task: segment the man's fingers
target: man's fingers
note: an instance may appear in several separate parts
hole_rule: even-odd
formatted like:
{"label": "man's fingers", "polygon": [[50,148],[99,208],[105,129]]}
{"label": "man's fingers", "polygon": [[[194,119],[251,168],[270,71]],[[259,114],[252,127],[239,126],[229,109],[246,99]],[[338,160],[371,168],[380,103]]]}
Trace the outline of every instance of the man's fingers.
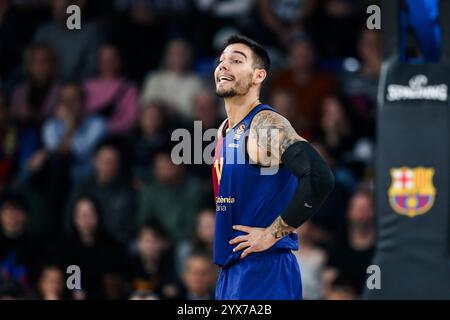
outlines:
{"label": "man's fingers", "polygon": [[253,248],[251,246],[245,250],[244,251],[241,255],[240,258],[242,259],[246,257],[249,253],[253,252]]}
{"label": "man's fingers", "polygon": [[232,250],[235,252],[239,251],[250,246],[250,244],[247,240],[246,242],[242,242]]}
{"label": "man's fingers", "polygon": [[253,229],[251,227],[240,225],[236,225],[232,227],[234,228],[232,229],[242,231],[247,233],[251,233],[249,232]]}
{"label": "man's fingers", "polygon": [[233,239],[229,241],[229,244],[234,244],[242,242],[248,240],[249,236],[247,235],[241,235],[243,236],[238,236]]}

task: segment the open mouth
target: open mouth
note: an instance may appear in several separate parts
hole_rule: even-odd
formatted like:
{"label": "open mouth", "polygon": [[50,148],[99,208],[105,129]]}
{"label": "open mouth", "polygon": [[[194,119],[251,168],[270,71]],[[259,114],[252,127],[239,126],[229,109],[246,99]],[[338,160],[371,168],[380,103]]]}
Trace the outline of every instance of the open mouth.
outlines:
{"label": "open mouth", "polygon": [[223,83],[227,82],[235,80],[234,79],[234,77],[229,75],[222,75],[217,78],[218,82],[219,83]]}

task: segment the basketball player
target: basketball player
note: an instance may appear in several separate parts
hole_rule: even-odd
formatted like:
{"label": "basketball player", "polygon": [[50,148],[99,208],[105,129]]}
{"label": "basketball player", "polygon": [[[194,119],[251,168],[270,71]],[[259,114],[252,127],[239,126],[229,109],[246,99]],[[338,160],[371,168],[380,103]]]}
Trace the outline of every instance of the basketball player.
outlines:
{"label": "basketball player", "polygon": [[311,145],[295,132],[288,121],[271,107],[260,102],[259,97],[261,85],[265,79],[270,66],[270,60],[264,48],[249,38],[236,35],[228,39],[221,54],[214,74],[217,95],[224,98],[227,118],[219,129],[213,168],[213,178],[216,201],[216,223],[214,247],[214,261],[221,269],[216,288],[216,299],[302,299],[301,277],[298,264],[291,250],[298,250],[296,229],[317,211],[333,188],[334,180],[331,170]]}

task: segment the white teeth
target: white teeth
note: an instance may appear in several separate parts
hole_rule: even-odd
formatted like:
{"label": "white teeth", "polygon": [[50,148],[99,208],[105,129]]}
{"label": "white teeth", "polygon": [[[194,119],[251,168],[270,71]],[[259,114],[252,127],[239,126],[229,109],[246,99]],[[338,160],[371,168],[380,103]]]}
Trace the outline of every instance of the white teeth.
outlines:
{"label": "white teeth", "polygon": [[219,76],[219,81],[231,81],[232,79],[232,77],[225,76],[221,76],[220,78]]}

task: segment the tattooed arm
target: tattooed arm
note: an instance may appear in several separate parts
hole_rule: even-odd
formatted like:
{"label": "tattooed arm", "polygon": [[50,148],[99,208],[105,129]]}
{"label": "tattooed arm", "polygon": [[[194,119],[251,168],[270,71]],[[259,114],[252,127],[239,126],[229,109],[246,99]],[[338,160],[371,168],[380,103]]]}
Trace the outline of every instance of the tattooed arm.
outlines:
{"label": "tattooed arm", "polygon": [[251,161],[262,166],[278,165],[282,162],[281,158],[288,147],[298,141],[307,141],[295,132],[295,131],[287,119],[279,114],[269,110],[264,110],[255,115],[250,126],[249,137],[247,144],[248,153]]}
{"label": "tattooed arm", "polygon": [[238,225],[233,229],[246,232],[246,235],[239,236],[230,241],[230,244],[238,244],[233,251],[245,249],[241,256],[243,258],[253,252],[260,252],[268,249],[285,236],[293,232],[314,214],[318,210],[334,187],[334,178],[327,164],[307,141],[299,136],[285,118],[272,111],[262,111],[255,116],[251,124],[247,148],[250,160],[262,166],[273,166],[282,163],[298,178],[298,186],[292,199],[285,210],[284,209],[268,228],[256,228]]}

